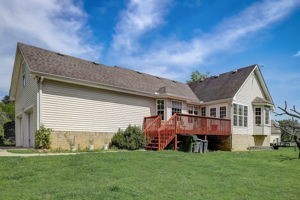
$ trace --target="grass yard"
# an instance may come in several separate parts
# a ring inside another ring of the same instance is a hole
[[[241,200],[246,199],[279,200],[286,199],[291,200],[300,198],[300,162],[297,158],[297,153],[291,148],[275,151],[237,152],[216,152],[205,154],[194,154],[170,151],[156,152],[144,152],[140,151],[132,152],[106,153],[86,153],[78,155],[62,156],[20,157],[0,157],[0,199],[76,199],[168,199],[216,199]]]

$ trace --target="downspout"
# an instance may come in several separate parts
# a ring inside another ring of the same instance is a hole
[[[41,77],[39,77],[37,81],[38,85],[37,100],[37,130],[39,130],[41,125],[42,125],[41,113],[42,97],[42,85],[44,78],[42,75]]]

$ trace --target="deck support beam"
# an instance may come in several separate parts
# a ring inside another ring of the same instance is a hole
[[[177,135],[176,133],[174,140],[174,149],[176,152],[177,148]]]

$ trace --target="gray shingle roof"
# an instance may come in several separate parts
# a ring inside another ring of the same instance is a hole
[[[252,102],[254,104],[271,104],[273,103],[265,99],[260,97],[256,97]]]
[[[229,98],[233,98],[246,79],[252,71],[256,66],[257,65],[251,65],[237,70],[221,74],[218,76],[214,76],[204,79],[206,80],[200,81],[196,81],[189,83],[190,87],[201,101],[206,102],[217,100],[225,99]]]
[[[51,75],[91,82],[97,84],[109,85],[109,86],[127,89],[135,91],[144,92],[153,94],[157,93],[162,94],[167,94],[178,97],[181,97],[193,102],[199,102],[198,98],[187,84],[182,83],[159,77],[119,67],[111,67],[66,55],[47,50],[29,45],[18,43],[18,47],[22,53],[31,71],[38,73]]]

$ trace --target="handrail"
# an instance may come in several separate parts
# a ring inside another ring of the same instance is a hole
[[[183,114],[176,114],[179,118],[178,123],[176,129],[176,133],[178,134],[182,133],[187,134],[212,135],[230,135],[231,133],[231,121],[230,119],[226,119],[207,117],[191,115]]]
[[[176,112],[172,117],[167,120],[158,130],[158,144],[159,150],[163,150],[166,147],[176,134],[176,125],[177,117]]]
[[[149,136],[149,139],[155,139],[153,138],[158,137],[158,130],[161,125],[161,121],[162,119],[160,115],[159,115],[144,129],[143,133],[144,131],[144,138],[147,139],[148,139]]]
[[[152,116],[144,117],[143,128],[144,130],[148,128],[159,115],[156,115]],[[147,119],[154,119],[147,124],[145,123],[147,123]]]
[[[229,136],[231,133],[231,119],[225,119],[199,116],[183,114],[176,113],[168,119],[164,124],[161,124],[161,116],[152,116],[144,118],[144,125],[146,126],[144,130],[144,137],[152,140],[156,142],[158,150],[163,150],[174,138],[178,134],[185,134],[208,135],[218,135]],[[152,120],[147,124],[146,121],[148,120]]]
[[[204,116],[194,115],[186,114],[176,113],[177,116],[185,116],[189,117],[202,118],[210,119],[217,120],[228,121],[232,121],[230,119],[220,118],[210,117]]]

